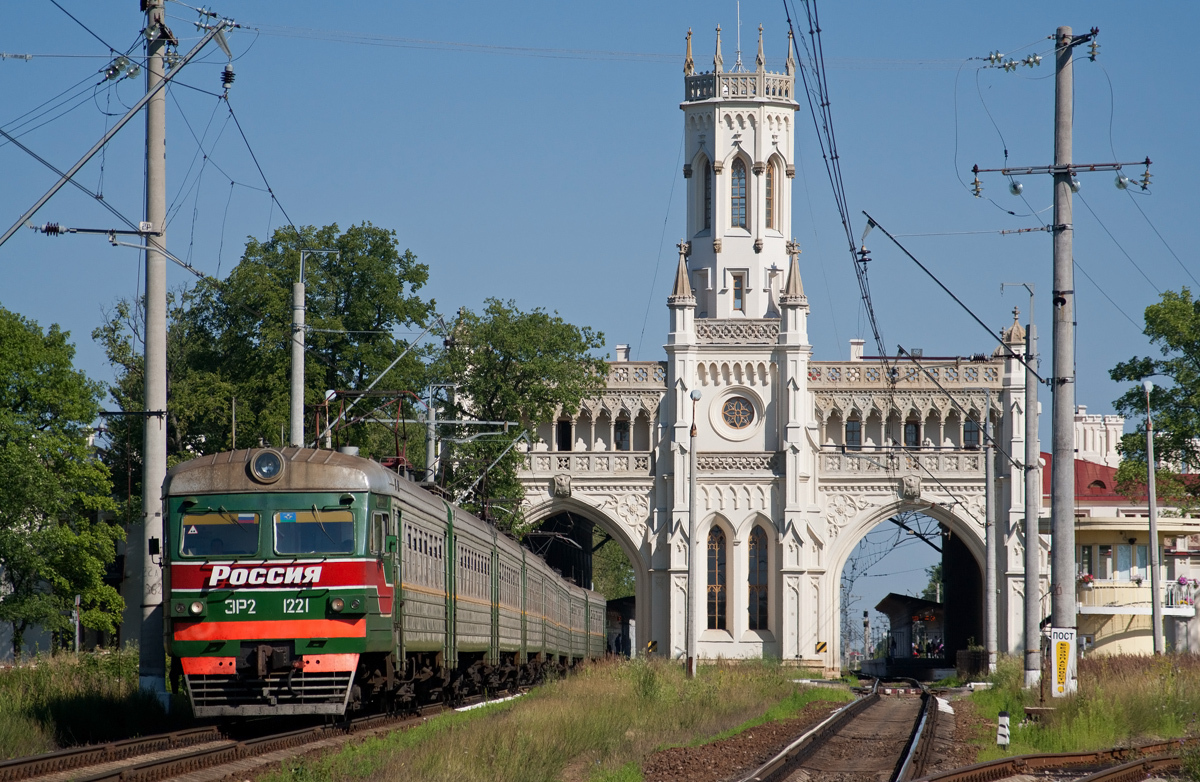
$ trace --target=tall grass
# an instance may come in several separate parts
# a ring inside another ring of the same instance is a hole
[[[567,777],[574,779],[639,780],[641,761],[658,747],[689,744],[746,726],[773,708],[777,717],[790,716],[812,700],[847,700],[849,693],[827,688],[800,688],[789,680],[794,672],[769,662],[702,667],[696,679],[687,680],[679,663],[639,660],[630,662],[610,662],[584,668],[578,674],[536,690],[525,698],[475,711],[439,717],[418,728],[369,741],[315,762],[299,762],[270,779],[298,782],[321,779],[426,780],[541,782]]]
[[[1038,691],[1022,691],[1022,662],[1015,658],[1002,658],[993,677],[993,689],[975,693],[971,698],[984,717],[994,721],[999,711],[1008,711],[1012,720],[1012,744],[1007,754],[989,747],[979,755],[981,760],[1008,754],[1099,749],[1197,734],[1200,730],[1200,656],[1178,655],[1154,657],[1125,655],[1090,658],[1079,662],[1077,694],[1067,698],[1047,698],[1045,705],[1054,707],[1054,711],[1039,722],[1022,724],[1024,706],[1038,703]],[[989,736],[987,743],[994,744],[994,736]]]
[[[41,655],[0,673],[0,754],[7,758],[35,754],[77,744],[108,741],[171,729],[171,725],[156,699],[144,695],[138,691],[138,653],[135,647],[118,651],[103,651],[81,654]]]

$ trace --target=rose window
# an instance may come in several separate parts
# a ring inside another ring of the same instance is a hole
[[[722,417],[724,422],[733,429],[744,429],[752,423],[754,415],[753,408],[750,402],[742,397],[733,397],[725,402],[722,409]]]

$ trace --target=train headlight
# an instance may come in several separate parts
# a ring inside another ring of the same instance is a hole
[[[337,597],[331,599],[330,604],[331,611],[339,613],[342,612],[345,607],[345,602],[343,598]]]
[[[190,613],[194,615],[199,615],[203,613],[205,607],[203,602],[199,601],[193,601],[189,607]]]

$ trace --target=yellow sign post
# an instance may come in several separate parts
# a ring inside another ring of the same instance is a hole
[[[1051,635],[1052,689],[1052,697],[1063,697],[1075,693],[1077,684],[1076,671],[1076,630],[1072,628],[1051,628]]]

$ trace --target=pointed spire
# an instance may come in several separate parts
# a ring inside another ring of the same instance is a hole
[[[716,28],[717,37],[716,38],[716,48],[714,58],[714,72],[719,73],[723,72],[723,60],[721,52],[721,41],[720,36],[721,30],[721,26],[718,24]]]
[[[796,64],[793,55],[793,37],[792,32],[789,28],[788,37],[788,49],[785,69],[788,76],[794,75]]]
[[[798,257],[801,252],[799,243],[794,240],[788,243],[787,248],[791,258],[788,276],[781,299],[781,303],[786,304],[792,303],[799,304],[806,299],[804,292],[798,261]]]
[[[692,32],[690,27],[686,37],[686,50],[684,68],[685,76],[689,76],[694,75],[695,71],[694,62],[692,52]]]
[[[756,61],[756,70],[762,73],[765,69],[765,60],[763,48],[763,27],[760,23],[758,30],[759,31],[758,42],[758,51]]]
[[[672,304],[682,304],[689,303],[694,305],[695,301],[687,272],[686,261],[687,256],[690,252],[690,243],[682,240],[677,246],[679,250],[679,261],[676,278],[672,292],[668,300]]]

